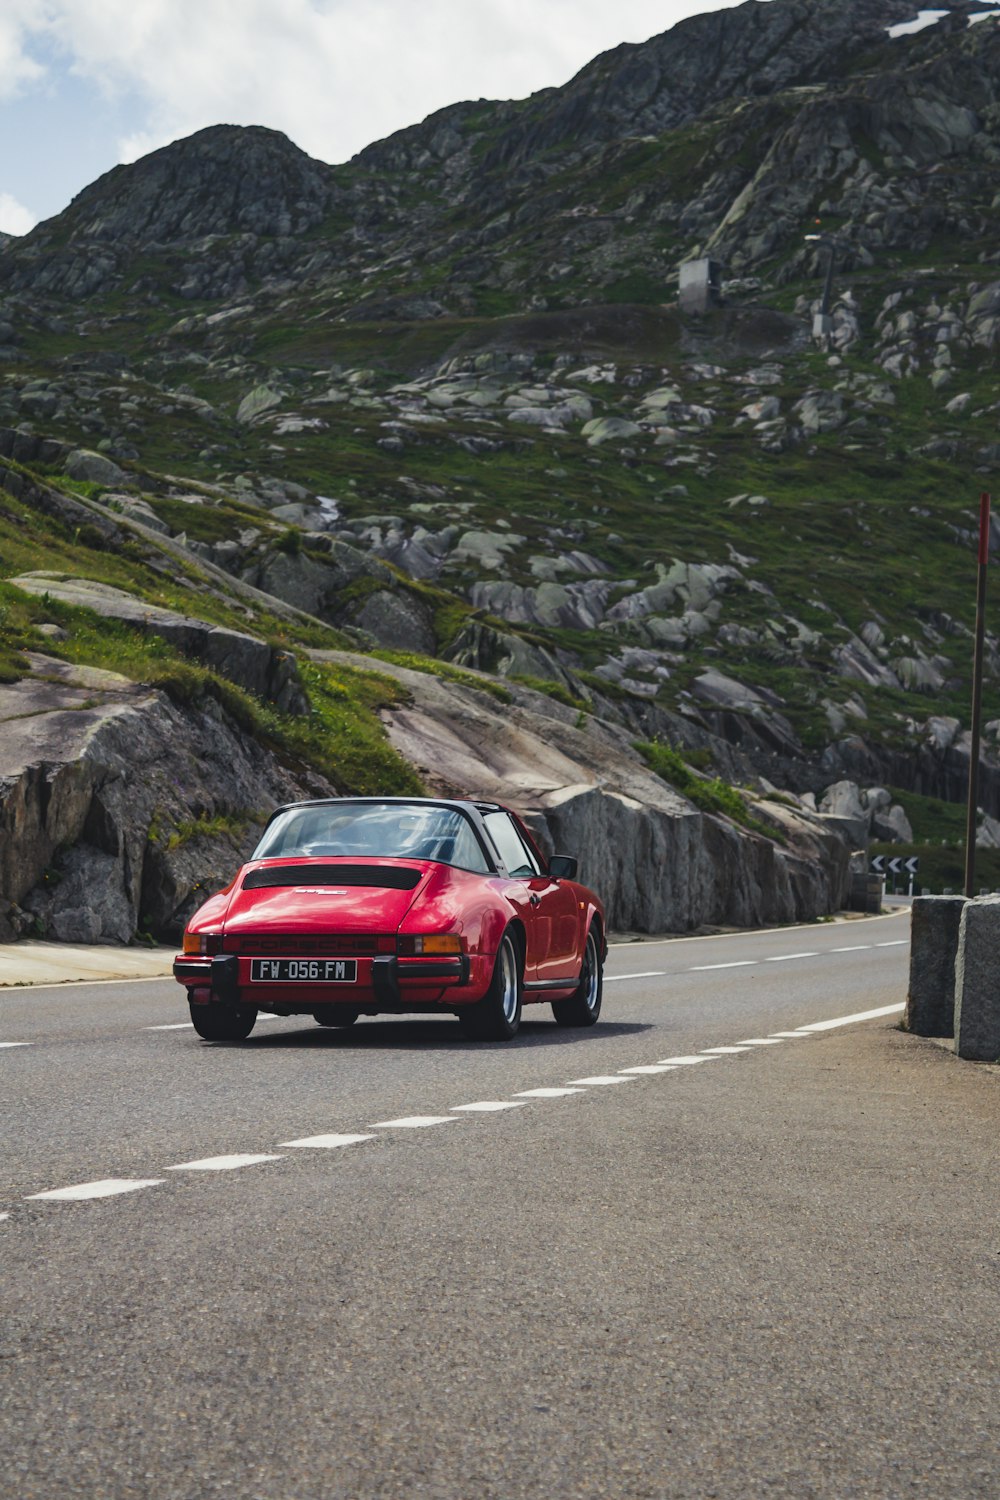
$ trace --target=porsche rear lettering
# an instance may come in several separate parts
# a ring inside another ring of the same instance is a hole
[[[251,982],[270,983],[305,982],[310,983],[354,983],[357,978],[357,960],[289,959],[258,959],[251,962]]]

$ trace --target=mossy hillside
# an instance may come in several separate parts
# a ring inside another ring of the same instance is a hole
[[[418,777],[388,744],[378,711],[405,701],[406,693],[392,677],[342,665],[302,660],[299,668],[311,710],[307,716],[283,714],[216,673],[188,660],[163,641],[121,622],[106,619],[87,609],[29,595],[0,582],[0,680],[14,681],[28,673],[24,652],[30,649],[60,660],[106,669],[165,693],[179,706],[198,709],[209,699],[217,702],[242,731],[275,751],[282,763],[310,768],[328,778],[340,791],[361,794],[419,794],[423,787]],[[56,641],[37,631],[42,622],[57,624],[67,634]]]
[[[37,508],[0,487],[0,580],[35,571],[63,573],[116,587],[150,604],[240,631],[251,631],[276,646],[291,650],[295,645],[337,650],[347,644],[342,634],[331,627],[286,619],[260,606],[250,606],[239,596],[228,597],[221,585],[208,585],[196,559],[186,561],[123,529],[119,537],[110,539],[87,522],[74,526],[39,512]],[[0,463],[0,481],[4,466],[31,480],[32,472],[3,459]],[[80,495],[96,487],[63,481],[67,489]],[[31,617],[53,619],[54,602]],[[184,506],[184,519],[189,509],[200,511],[202,507]]]

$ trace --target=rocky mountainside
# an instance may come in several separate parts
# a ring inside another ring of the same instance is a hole
[[[129,922],[164,932],[181,920],[199,883],[190,847],[224,863],[270,803],[308,782],[343,790],[437,785],[425,751],[397,728],[423,702],[469,690],[552,720],[530,743],[564,739],[570,786],[608,782],[579,802],[580,825],[606,851],[620,838],[664,863],[670,838],[636,836],[608,808],[638,803],[669,819],[691,871],[716,850],[693,905],[638,895],[642,872],[618,870],[611,904],[625,926],[751,919],[780,887],[786,915],[817,911],[843,895],[844,861],[825,841],[835,826],[854,850],[869,837],[926,843],[952,836],[948,806],[965,792],[977,492],[994,487],[1000,428],[1000,24],[987,4],[958,4],[915,32],[909,0],[751,0],[599,57],[567,85],[515,103],[460,103],[334,167],[310,158],[274,130],[217,126],[109,173],[27,237],[0,244],[0,667],[8,727],[58,660],[156,686],[174,713],[212,714],[270,758],[251,791],[191,790],[185,807],[158,794],[137,815],[142,837],[110,835]],[[14,925],[58,922],[60,872],[103,817],[85,797],[75,819],[36,839],[19,880],[4,886]],[[982,838],[1000,836],[1000,643],[990,630]],[[678,267],[704,255],[721,264],[723,300],[698,317],[677,305]],[[50,775],[18,738],[0,790],[10,829],[28,777]],[[557,785],[518,774],[525,811],[548,819]],[[812,887],[776,872],[807,845],[825,873]],[[162,898],[136,869],[166,870],[178,849],[189,882],[165,874]],[[830,255],[835,269],[828,324],[815,324]],[[775,825],[775,805],[805,821],[797,831]],[[382,654],[359,673],[357,652]],[[728,859],[747,879],[721,879]]]

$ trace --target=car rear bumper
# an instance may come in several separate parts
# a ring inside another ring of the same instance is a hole
[[[408,1001],[416,1006],[439,1003],[472,1004],[486,991],[492,971],[491,959],[475,956],[408,958],[386,955],[358,959],[357,981],[349,983],[270,983],[251,980],[251,958],[226,954],[213,957],[178,955],[173,964],[174,978],[187,987],[193,1003],[217,1002],[250,1005],[259,1008],[279,1007],[309,1012],[322,1005],[341,1004],[370,1011],[406,1009]]]

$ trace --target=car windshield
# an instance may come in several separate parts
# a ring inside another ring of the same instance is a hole
[[[489,872],[485,856],[468,819],[457,809],[408,803],[375,804],[340,802],[291,808],[280,814],[266,831],[252,859],[283,857],[378,857],[432,860],[483,873]]]

